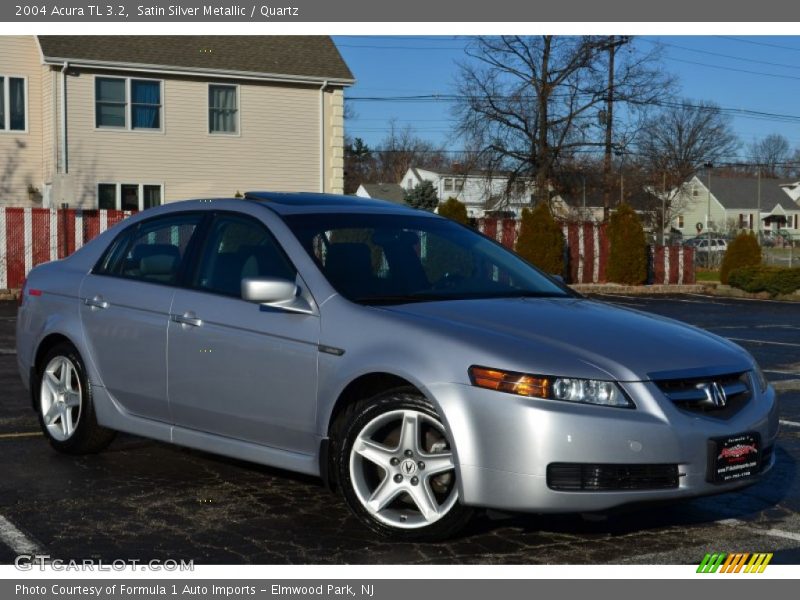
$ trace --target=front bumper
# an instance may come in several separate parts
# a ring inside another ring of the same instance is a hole
[[[774,446],[779,427],[776,394],[770,386],[764,394],[756,394],[739,412],[727,420],[684,412],[671,404],[651,382],[622,384],[637,405],[636,409],[618,409],[527,398],[459,384],[437,384],[428,389],[439,405],[451,436],[457,463],[460,498],[467,505],[518,511],[545,512],[577,512],[605,510],[628,503],[686,498],[730,491],[751,485],[759,477],[718,485],[707,481],[708,439],[752,431],[760,433],[762,449]],[[552,463],[641,464],[677,464],[679,487],[666,489],[610,491],[557,491],[547,487],[546,468]],[[762,474],[772,468],[775,452],[762,467]]]

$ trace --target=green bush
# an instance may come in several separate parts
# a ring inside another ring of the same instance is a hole
[[[451,197],[438,206],[438,212],[439,215],[450,219],[465,225],[468,225],[468,215],[466,206],[455,198]]]
[[[728,280],[731,286],[751,293],[766,292],[773,296],[793,293],[800,288],[800,268],[788,268],[758,265],[752,265],[734,269],[729,273]]]
[[[724,284],[729,284],[729,275],[732,271],[743,267],[760,265],[762,260],[761,249],[754,234],[746,232],[742,232],[729,244],[723,258],[720,273],[720,282]]]
[[[548,205],[544,203],[540,203],[532,210],[525,208],[522,212],[520,231],[516,244],[516,252],[521,256],[547,273],[561,275],[564,270],[563,254],[564,250],[564,238],[561,228],[555,220]]]
[[[643,227],[637,214],[628,204],[624,203],[618,206],[609,219],[608,230],[608,237],[610,246],[607,273],[608,281],[631,285],[637,285],[645,283],[647,279],[647,244]]]
[[[429,211],[434,211],[438,205],[438,199],[437,194],[432,182],[425,180],[418,184],[411,190],[406,192],[404,199],[406,203],[411,207]]]

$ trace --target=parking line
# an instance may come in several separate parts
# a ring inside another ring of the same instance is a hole
[[[13,349],[0,348],[0,355],[15,355],[17,350]]]
[[[800,428],[800,422],[796,422],[782,419],[778,422],[782,425],[792,427],[796,427]]]
[[[783,346],[796,347],[800,348],[800,343],[779,342],[773,341],[758,340],[741,338],[730,337],[726,339],[737,342],[744,342],[762,344],[776,345]]]
[[[719,524],[729,526],[740,527],[754,533],[761,535],[786,539],[797,541],[800,541],[800,534],[792,532],[776,529],[762,529],[755,527],[750,527],[744,522],[737,519],[726,519],[718,521]]]
[[[19,554],[41,554],[42,552],[37,543],[32,540],[21,531],[12,523],[0,514],[0,540],[13,551]]]
[[[16,438],[37,437],[42,435],[42,431],[38,431],[34,432],[24,432],[10,433],[0,434],[0,439],[12,439]]]

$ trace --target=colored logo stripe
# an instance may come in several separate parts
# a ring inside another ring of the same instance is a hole
[[[734,553],[730,554],[722,553],[706,553],[696,571],[698,573],[733,573],[763,573],[773,556],[773,553]]]

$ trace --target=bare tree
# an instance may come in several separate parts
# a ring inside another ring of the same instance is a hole
[[[718,162],[722,159],[735,155],[739,148],[739,141],[732,129],[731,118],[722,113],[717,105],[709,102],[695,102],[684,100],[676,103],[669,103],[660,111],[647,119],[637,138],[636,149],[653,180],[653,188],[659,190],[665,197],[665,222],[669,222],[685,208],[679,205],[683,184],[705,164]]]
[[[630,40],[612,36],[478,37],[466,50],[469,59],[460,64],[457,86],[460,100],[454,110],[459,122],[458,131],[470,147],[480,148],[492,170],[510,172],[509,186],[518,177],[535,178],[537,200],[549,201],[551,180],[560,163],[588,150],[593,152],[603,146],[599,126],[604,133],[614,121],[607,110],[616,102],[637,102],[637,106],[644,106],[663,91],[666,80],[654,65],[653,55],[621,54],[620,46]],[[612,56],[616,57],[616,69],[611,72],[609,62]],[[604,117],[597,109],[604,102],[606,106]]]
[[[388,135],[381,141],[380,146],[374,153],[376,160],[376,171],[373,176],[373,181],[382,182],[399,182],[409,167],[415,166],[422,168],[440,169],[448,167],[450,162],[444,150],[429,141],[419,137],[411,126],[399,127],[391,120]]]
[[[773,133],[750,145],[749,149],[750,159],[761,170],[761,175],[765,177],[776,178],[782,175],[786,171],[784,163],[788,161],[790,154],[790,145],[788,140],[781,134]]]

